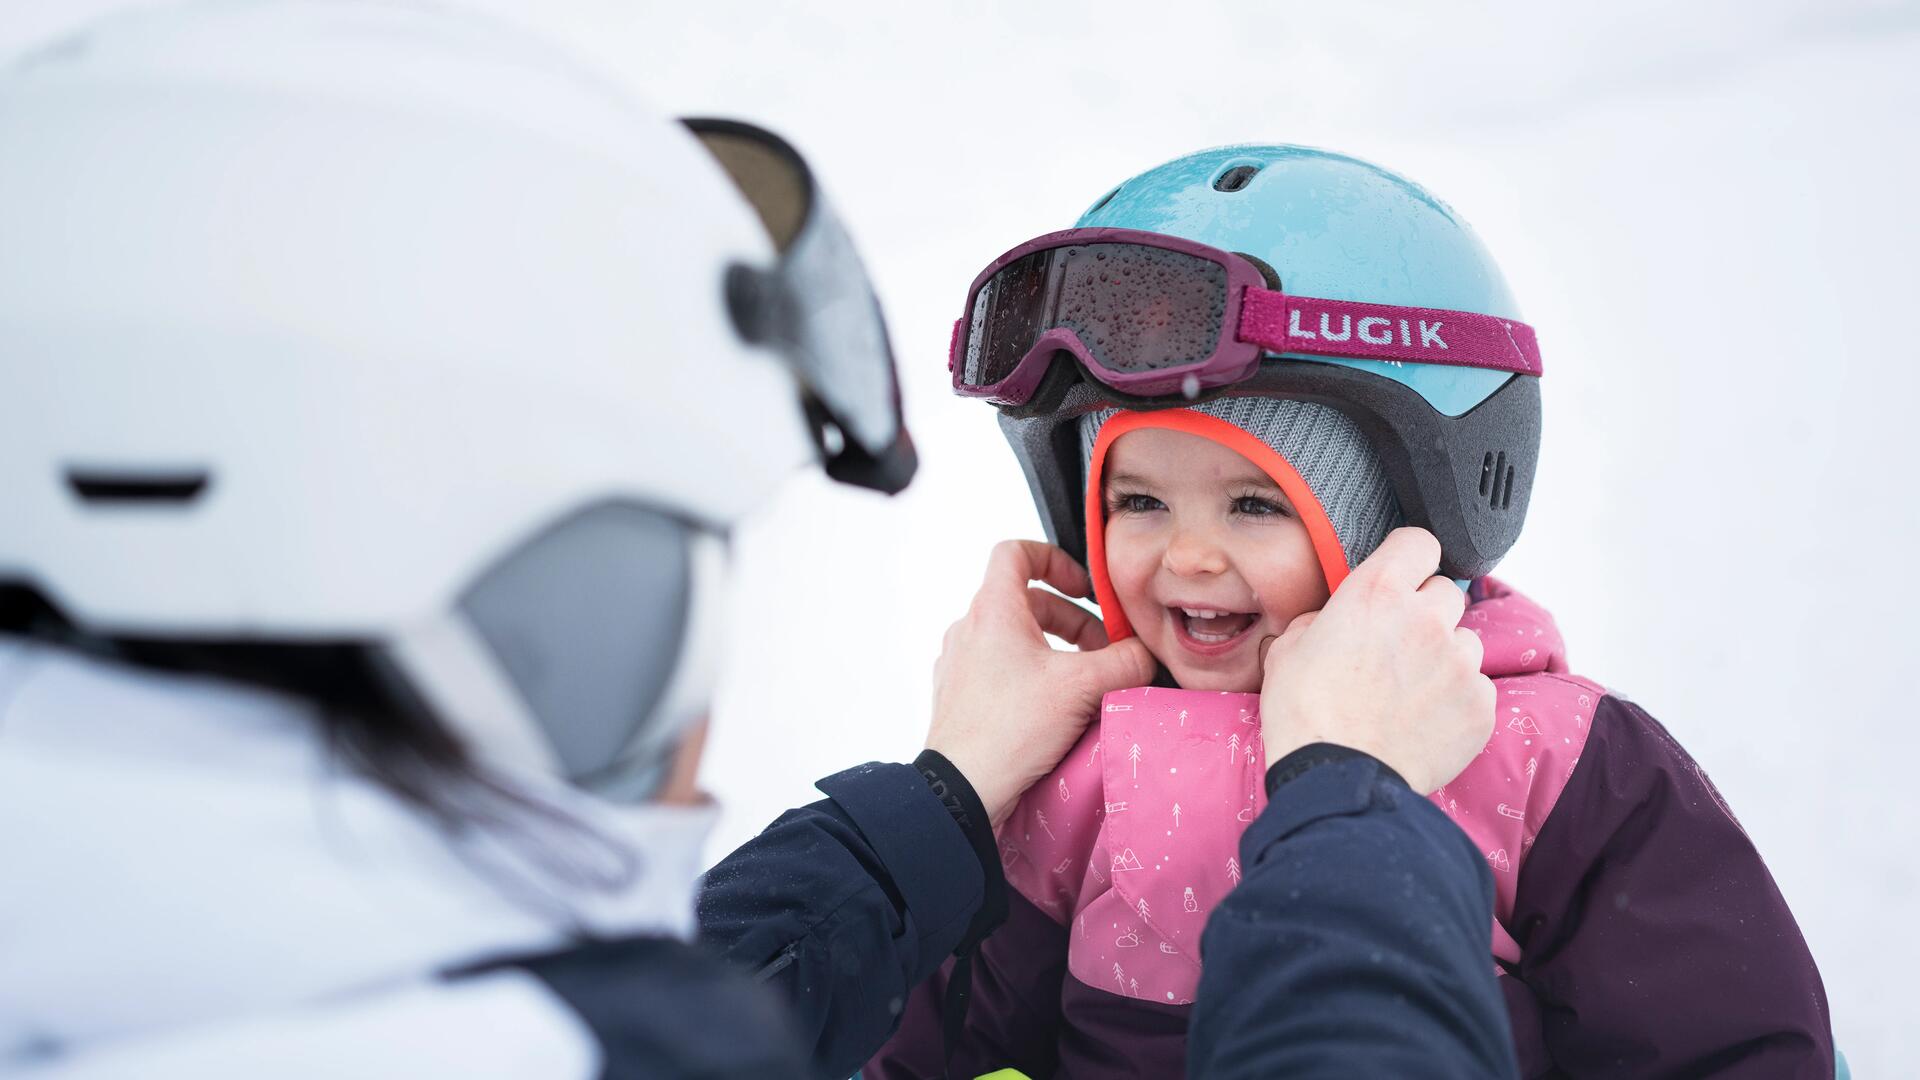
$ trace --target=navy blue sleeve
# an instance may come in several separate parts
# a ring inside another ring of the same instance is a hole
[[[702,1080],[753,1080],[800,1075],[807,1057],[776,994],[702,950],[674,939],[640,937],[586,941],[558,952],[490,961],[448,973],[455,980],[516,968],[539,979],[593,1037],[600,1059],[599,1080],[642,1080],[659,1077],[698,1077]]]
[[[1202,940],[1203,969],[1190,1030],[1189,1073],[1198,1080],[1234,1077],[1348,1077],[1352,1076],[1513,1077],[1517,1070],[1506,1009],[1491,960],[1492,880],[1483,860],[1462,831],[1379,761],[1355,751],[1318,743],[1277,762],[1269,775],[1271,803],[1241,839],[1245,878],[1211,915]]]
[[[758,973],[790,1005],[803,1040],[812,1047],[811,1076],[844,1080],[873,1055],[892,1033],[911,990],[936,970],[961,940],[984,897],[985,875],[968,838],[919,771],[907,765],[873,763],[830,776],[817,785],[829,798],[789,812],[710,871],[698,902],[702,941],[736,964]]]

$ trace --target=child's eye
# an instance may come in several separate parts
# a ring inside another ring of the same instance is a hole
[[[1138,494],[1116,494],[1110,498],[1109,513],[1148,513],[1164,508],[1164,504],[1150,496]]]
[[[1287,516],[1288,512],[1285,507],[1270,500],[1254,496],[1242,496],[1234,500],[1233,509],[1235,513],[1250,516]]]

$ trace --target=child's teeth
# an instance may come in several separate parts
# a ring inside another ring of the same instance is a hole
[[[1245,632],[1253,620],[1248,614],[1214,610],[1206,610],[1181,607],[1175,608],[1186,617],[1185,630],[1193,640],[1205,644],[1223,643],[1232,640]],[[1216,622],[1222,624],[1216,629],[1211,625]]]

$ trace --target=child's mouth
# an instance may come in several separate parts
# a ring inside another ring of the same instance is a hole
[[[1204,654],[1215,654],[1226,651],[1238,643],[1259,620],[1259,613],[1235,612],[1210,608],[1176,606],[1167,608],[1181,644],[1190,650]]]

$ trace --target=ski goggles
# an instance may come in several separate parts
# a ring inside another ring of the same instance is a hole
[[[1269,353],[1476,367],[1534,376],[1542,371],[1533,328],[1515,320],[1477,313],[1295,296],[1270,287],[1267,274],[1249,258],[1162,233],[1090,227],[1051,233],[1017,246],[994,261],[975,278],[951,339],[949,365],[955,392],[1009,406],[1026,405],[1061,352],[1071,355],[1087,375],[1125,396],[1148,398],[1178,394],[1187,398],[1247,379]]]
[[[744,339],[777,353],[798,376],[807,413],[830,478],[892,494],[904,489],[916,470],[918,460],[904,423],[895,364],[881,308],[857,251],[798,151],[767,130],[740,121],[701,118],[682,121],[721,165],[762,220],[778,255],[772,267],[730,266],[725,279],[725,297],[731,318]]]

